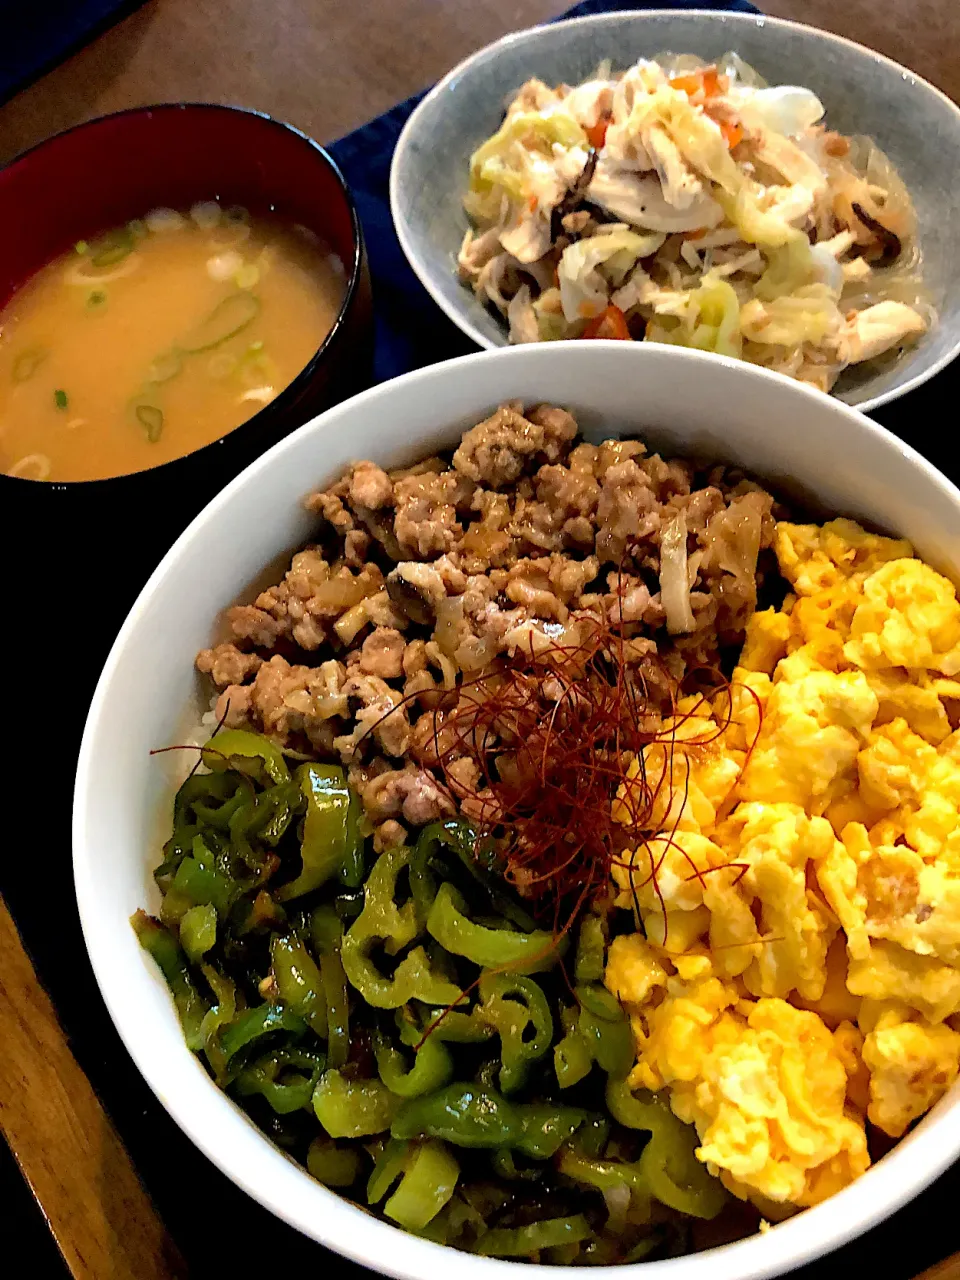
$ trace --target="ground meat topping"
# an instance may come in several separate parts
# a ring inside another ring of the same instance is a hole
[[[293,752],[343,763],[362,800],[379,849],[404,841],[410,830],[451,813],[488,817],[492,798],[480,790],[475,763],[463,755],[447,722],[453,709],[461,734],[478,704],[470,691],[513,655],[561,643],[576,648],[599,619],[621,630],[624,660],[637,666],[651,699],[669,699],[672,679],[720,666],[725,646],[736,645],[755,606],[773,533],[773,499],[752,481],[719,466],[699,473],[690,462],[661,458],[635,439],[577,444],[577,422],[564,408],[509,403],[466,432],[451,459],[437,456],[389,473],[369,460],[356,463],[334,484],[306,499],[319,524],[315,543],[296,553],[281,581],[226,612],[226,636],[197,655],[197,666],[219,692],[215,710],[228,726],[255,728]],[[668,637],[659,588],[661,527],[682,513],[686,526],[693,632]],[[511,726],[506,721],[473,727],[479,741],[495,755],[511,751]],[[545,698],[565,696],[561,684]]]
[[[542,454],[547,462],[556,462],[577,435],[576,421],[564,410],[540,406],[525,417],[516,405],[505,405],[496,410],[492,416],[465,433],[461,444],[454,453],[453,462],[457,470],[477,483],[483,483],[494,489],[499,489],[518,480],[524,469],[526,459]]]

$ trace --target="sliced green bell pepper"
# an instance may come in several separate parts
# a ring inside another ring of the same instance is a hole
[[[166,927],[140,909],[130,919],[141,945],[154,959],[161,971],[171,992],[180,1020],[188,1048],[195,1052],[201,1050],[205,1044],[201,1026],[208,1007],[194,983],[183,953],[176,940]]]
[[[301,850],[302,869],[297,877],[278,891],[278,899],[287,901],[312,891],[336,876],[347,871],[353,876],[358,858],[362,869],[362,841],[359,831],[359,801],[347,784],[345,772],[340,766],[310,763],[299,767],[296,775],[306,803]]]
[[[347,979],[369,1005],[379,1008],[397,1008],[414,998],[429,1004],[446,1006],[454,1003],[461,995],[460,988],[443,978],[434,971],[423,948],[416,947],[406,955],[390,978],[383,976],[377,969],[371,957],[372,949],[381,942],[388,954],[395,955],[416,937],[419,928],[412,899],[399,907],[395,901],[398,876],[409,860],[409,850],[401,845],[380,855],[366,879],[364,909],[342,939],[341,958]]]
[[[464,913],[466,904],[458,890],[451,883],[444,883],[439,888],[428,915],[426,929],[447,951],[464,957],[483,968],[504,969],[519,973],[538,973],[552,968],[560,958],[562,944],[552,933],[536,930],[528,934],[489,928],[471,921]]]
[[[541,989],[532,978],[509,974],[485,972],[479,982],[480,1005],[479,1016],[494,1028],[501,1040],[501,1067],[498,1080],[501,1091],[508,1095],[515,1092],[525,1084],[531,1066],[548,1052],[553,1035],[553,1020],[549,1005]]]
[[[401,1102],[378,1080],[350,1080],[335,1069],[329,1069],[322,1075],[313,1093],[313,1106],[319,1122],[331,1138],[357,1138],[382,1133],[389,1128]]]

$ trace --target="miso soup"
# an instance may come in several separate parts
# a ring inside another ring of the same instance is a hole
[[[274,399],[304,368],[331,329],[346,291],[343,265],[308,230],[209,202],[196,205],[186,214],[160,209],[75,248],[37,272],[0,311],[0,470],[9,475],[49,481],[79,481],[111,477],[150,468],[192,452],[231,431]]]

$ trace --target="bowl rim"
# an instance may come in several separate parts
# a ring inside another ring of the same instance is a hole
[[[865,56],[897,73],[900,78],[909,81],[919,92],[931,94],[954,115],[960,133],[960,106],[933,83],[888,56],[847,37],[808,24],[759,13],[752,14],[737,10],[652,8],[640,10],[621,10],[550,21],[508,33],[464,58],[426,93],[406,122],[398,138],[392,158],[389,179],[390,209],[397,237],[409,265],[434,302],[457,327],[483,349],[497,349],[508,344],[505,338],[499,343],[492,340],[437,287],[416,246],[412,230],[401,210],[400,189],[408,154],[417,138],[425,116],[448,91],[452,83],[478,63],[503,49],[534,40],[535,36],[554,28],[606,26],[627,19],[638,24],[661,18],[700,20],[725,25],[764,27],[799,31],[845,48],[858,57]],[[960,355],[960,326],[953,344],[928,368],[908,377],[904,382],[849,406],[867,414],[928,382]]]
[[[103,493],[101,487],[163,474],[188,462],[202,466],[214,457],[214,451],[241,429],[270,430],[273,418],[279,420],[301,394],[346,327],[363,278],[365,243],[361,222],[354,197],[340,167],[326,148],[301,129],[266,112],[240,105],[210,102],[182,101],[134,106],[92,117],[41,139],[0,166],[0,181],[7,171],[28,160],[33,154],[66,137],[119,118],[199,110],[257,119],[293,135],[314,153],[314,158],[329,169],[339,189],[351,221],[352,260],[349,266],[345,263],[346,277],[343,299],[330,330],[306,363],[275,399],[235,427],[205,445],[155,466],[115,476],[69,481],[36,480],[0,473],[0,484],[18,484],[21,494],[29,492],[24,486],[41,487],[43,492],[62,491],[96,496]]]
[[[109,691],[149,599],[181,570],[193,544],[244,489],[255,487],[258,479],[310,435],[320,441],[359,410],[387,409],[396,383],[420,385],[423,402],[430,403],[430,381],[452,379],[475,365],[487,365],[494,375],[498,365],[524,361],[535,351],[546,361],[563,358],[553,343],[477,352],[417,370],[370,388],[324,412],[281,440],[242,471],[192,520],[153,572],[124,621],[100,675],[85,724],[75,784],[72,835],[75,892],[86,948],[101,994],[120,1037],[143,1078],[182,1131],[232,1181],[288,1224],[343,1256],[401,1280],[446,1280],[452,1264],[469,1280],[490,1280],[496,1267],[502,1280],[513,1280],[503,1267],[531,1269],[545,1280],[556,1276],[556,1268],[462,1254],[410,1235],[368,1214],[322,1186],[310,1187],[311,1210],[265,1189],[266,1175],[253,1180],[239,1150],[252,1154],[279,1178],[289,1159],[252,1126],[238,1138],[234,1118],[206,1104],[200,1114],[189,1090],[168,1090],[169,1069],[158,1062],[150,1036],[130,1025],[122,976],[113,970],[107,936],[98,929],[97,852],[85,838],[98,770],[95,748]],[[766,1280],[821,1257],[872,1228],[922,1191],[960,1155],[960,1104],[912,1133],[861,1177],[826,1201],[762,1233],[684,1257],[643,1264],[651,1280],[702,1280],[708,1266],[714,1280]],[[875,421],[842,402],[826,400],[816,389],[735,359],[677,347],[634,347],[603,339],[577,350],[613,350],[626,363],[655,357],[677,366],[677,380],[719,360],[744,383],[767,384],[773,397],[805,398],[811,413],[831,414],[851,437],[850,445],[871,438],[943,494],[960,515],[960,490],[914,448]],[[622,1264],[601,1269],[612,1280],[634,1280],[634,1266]],[[318,1229],[315,1208],[327,1196],[327,1232]],[[210,1088],[216,1088],[199,1065],[191,1061]],[[492,402],[496,397],[495,378],[489,378]],[[818,1230],[806,1229],[814,1214]]]

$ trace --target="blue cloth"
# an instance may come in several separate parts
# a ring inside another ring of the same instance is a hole
[[[51,67],[142,4],[144,0],[37,0],[26,4],[21,0],[0,0],[0,102],[4,102],[20,89],[38,78]]]
[[[353,192],[365,234],[373,285],[376,330],[374,381],[384,381],[416,368],[477,349],[443,314],[422,287],[407,262],[395,234],[390,211],[388,186],[391,157],[400,132],[424,93],[416,95],[331,145],[328,149],[337,162]],[[561,16],[568,17],[630,9],[639,10],[669,7],[679,9],[723,9],[751,13],[759,11],[745,0],[635,0],[585,0]]]

